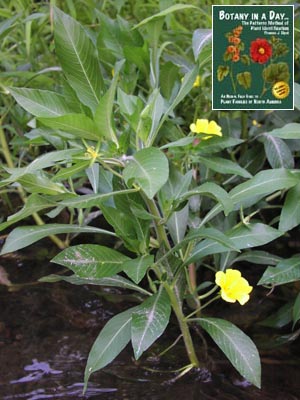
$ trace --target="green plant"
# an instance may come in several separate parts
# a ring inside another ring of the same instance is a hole
[[[1,187],[18,184],[28,195],[24,207],[0,225],[3,230],[35,213],[51,209],[47,214],[48,219],[56,217],[64,210],[69,214],[69,224],[51,223],[34,227],[17,227],[9,234],[1,254],[18,250],[50,234],[97,233],[113,237],[117,246],[113,248],[103,245],[85,244],[67,247],[51,261],[71,269],[74,274],[69,276],[51,275],[40,280],[48,282],[63,280],[75,284],[114,286],[137,291],[143,298],[142,303],[113,317],[104,327],[91,349],[85,373],[85,388],[92,373],[107,366],[131,340],[136,360],[162,335],[168,324],[171,311],[175,313],[190,363],[179,371],[179,377],[199,365],[199,358],[190,329],[194,324],[201,327],[210,335],[240,373],[256,386],[260,387],[260,363],[256,346],[249,337],[229,321],[207,316],[203,310],[210,304],[220,298],[219,285],[223,299],[232,302],[236,300],[243,304],[247,301],[252,288],[231,266],[243,260],[260,263],[273,257],[270,253],[248,250],[269,243],[300,223],[300,213],[292,219],[289,209],[296,201],[300,175],[293,167],[293,154],[284,139],[299,139],[299,123],[292,122],[274,130],[271,122],[267,134],[253,126],[250,132],[254,145],[247,141],[247,114],[242,114],[242,135],[236,124],[236,115],[210,115],[209,105],[204,116],[197,107],[192,115],[180,107],[189,99],[196,97],[194,85],[205,70],[209,56],[210,31],[198,29],[193,33],[192,52],[188,50],[178,57],[171,37],[162,43],[159,39],[166,19],[174,12],[187,9],[195,13],[200,12],[196,7],[178,4],[165,9],[133,26],[119,16],[114,20],[99,11],[95,13],[102,29],[90,31],[58,8],[54,8],[54,30],[55,50],[63,72],[62,83],[58,91],[12,87],[6,88],[22,108],[34,116],[33,129],[25,135],[45,145],[46,152],[23,167],[7,168]],[[272,200],[287,191],[288,195],[281,211],[273,221],[264,221],[264,211],[272,208]],[[91,226],[95,208],[101,212],[111,230]],[[197,276],[204,269],[210,271],[210,278],[199,283]],[[276,277],[262,278],[261,284],[277,284],[281,278]],[[299,266],[298,258],[292,267],[294,274]],[[263,169],[267,160],[273,169]],[[298,310],[293,323],[300,320]],[[280,219],[279,229],[272,227]],[[296,273],[291,280],[300,279]]]

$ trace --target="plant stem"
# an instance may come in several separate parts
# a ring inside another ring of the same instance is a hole
[[[2,121],[0,118],[0,143],[2,148],[2,152],[8,167],[10,168],[14,168],[14,164],[11,155],[4,132],[2,128]],[[63,249],[68,245],[60,239],[55,235],[50,235],[49,238],[56,244],[59,249]],[[18,186],[17,189],[20,197],[23,203],[25,204],[27,200],[26,194],[22,187]],[[33,213],[32,216],[35,220],[36,224],[40,226],[45,224],[41,217],[36,213]]]
[[[185,346],[189,359],[191,363],[194,367],[198,367],[199,363],[194,347],[188,324],[182,311],[182,306],[181,302],[177,297],[173,290],[168,284],[164,282],[164,287],[168,294],[170,299],[171,304],[176,316],[182,333]]]

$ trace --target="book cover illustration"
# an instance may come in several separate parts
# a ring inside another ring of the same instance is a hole
[[[213,75],[213,110],[228,109],[275,109],[288,110],[294,108],[293,102],[294,60],[294,10],[293,5],[283,5],[261,6],[252,5],[240,6],[225,6],[215,5],[213,9],[213,63],[212,67]]]

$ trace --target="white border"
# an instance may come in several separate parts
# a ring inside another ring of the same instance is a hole
[[[294,37],[294,28],[295,8],[293,4],[259,5],[260,4],[252,5],[243,5],[239,4],[239,5],[232,4],[226,5],[221,4],[212,5],[212,110],[218,111],[222,111],[226,110],[230,111],[247,110],[275,110],[282,111],[293,110],[295,109],[294,102],[294,82],[295,77],[294,72],[294,52],[295,48]],[[229,6],[240,7],[257,7],[255,6],[264,7],[292,7],[293,11],[292,26],[293,60],[292,65],[293,99],[292,101],[293,107],[288,109],[278,108],[265,108],[267,109],[259,108],[232,108],[234,109],[228,108],[213,108],[214,96],[213,92],[214,86],[214,78],[213,61],[214,49],[213,51],[214,43],[214,31],[213,27],[214,15],[214,7],[231,7]]]

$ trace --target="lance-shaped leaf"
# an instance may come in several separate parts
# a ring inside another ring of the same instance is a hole
[[[22,186],[25,190],[31,193],[35,193],[52,195],[64,193],[68,193],[66,187],[60,183],[56,183],[50,180],[46,174],[42,171],[38,171],[38,172],[30,174],[26,174],[17,180]]]
[[[123,174],[126,184],[129,186],[134,183],[138,184],[145,193],[149,199],[152,199],[159,190],[167,181],[169,174],[169,167],[167,158],[159,149],[150,147],[141,150],[134,154],[133,159],[129,161],[123,172]]]
[[[51,208],[56,206],[56,203],[50,199],[42,197],[38,194],[33,194],[28,196],[26,202],[21,210],[14,214],[9,216],[7,219],[7,221],[0,224],[0,231],[4,230],[9,226],[30,216],[35,213],[47,208]]]
[[[95,122],[84,114],[66,114],[66,115],[50,118],[45,118],[43,117],[39,119],[43,124],[53,129],[65,131],[73,135],[78,138],[82,139],[86,139],[95,141],[99,141],[101,137],[98,127]]]
[[[256,346],[250,338],[238,328],[228,321],[217,318],[199,318],[198,321],[202,328],[209,334],[240,374],[250,382],[259,388],[261,384],[261,367],[259,355]]]
[[[127,310],[111,318],[104,327],[95,341],[91,349],[89,354],[85,371],[84,384],[84,391],[86,390],[89,378],[92,373],[104,367],[115,359],[115,358],[126,346],[129,343],[131,335],[131,327],[132,313],[135,309],[135,307]]]
[[[178,201],[181,202],[191,197],[192,196],[199,194],[200,195],[205,195],[213,198],[217,200],[222,206],[224,210],[225,215],[228,215],[230,211],[232,211],[234,203],[233,204],[232,200],[227,192],[220,186],[212,182],[207,182],[197,187],[192,190],[185,193]]]
[[[235,246],[238,249],[250,248],[263,245],[272,241],[280,237],[283,233],[267,225],[260,223],[256,223],[254,224],[248,224],[247,226],[243,225],[233,229],[226,233],[226,235],[231,241]],[[223,252],[228,251],[228,247],[214,241],[210,239],[206,239],[196,245],[192,253],[190,258],[186,262],[188,263],[196,261],[208,255],[219,253]]]
[[[37,117],[55,117],[74,112],[74,111],[66,102],[64,96],[57,93],[45,90],[22,88],[9,88],[9,90],[12,95],[18,103],[20,105],[27,111],[33,115]]]
[[[76,197],[64,200],[57,204],[64,206],[73,208],[77,208],[81,209],[93,207],[100,207],[101,203],[113,196],[123,195],[127,193],[130,193],[138,191],[134,189],[130,189],[126,190],[122,190],[108,193],[92,194],[88,195],[76,196]]]
[[[245,182],[238,185],[229,192],[231,198],[235,205],[236,210],[240,209],[241,206],[248,207],[253,204],[261,198],[278,190],[284,190],[292,187],[299,183],[299,179],[296,175],[285,169],[280,168],[280,169],[265,170],[258,173],[252,178]],[[204,217],[201,223],[203,225],[215,216],[222,210],[222,206],[218,204]]]
[[[145,255],[129,261],[124,262],[124,269],[123,269],[127,276],[131,279],[137,284],[142,280],[146,273],[148,268],[153,264],[154,260],[154,259],[153,255]]]
[[[299,202],[300,194],[300,183],[295,186],[291,188],[288,192],[281,212],[279,225],[279,229],[285,232],[295,227],[300,224],[300,200]]]
[[[70,149],[64,150],[53,151],[42,155],[38,157],[25,167],[15,168],[5,168],[7,172],[11,174],[11,176],[3,181],[9,183],[14,181],[26,174],[29,174],[42,169],[48,168],[58,163],[65,163],[70,162],[75,155],[79,153],[78,149]]]
[[[71,284],[78,285],[93,285],[113,287],[117,287],[125,289],[132,290],[136,291],[148,296],[152,294],[152,293],[135,284],[129,280],[121,276],[116,275],[109,277],[99,278],[101,279],[85,278],[79,277],[76,275],[65,276],[61,275],[51,274],[52,275],[45,276],[39,279],[40,282],[45,282],[52,283],[60,281],[65,281]]]
[[[290,149],[285,142],[281,139],[277,137],[273,137],[272,135],[265,134],[262,138],[267,158],[272,168],[285,168],[290,169],[294,168],[294,161],[292,153]]]
[[[269,132],[267,132],[267,135],[269,135],[283,139],[300,139],[300,123],[289,123],[280,128],[277,128]]]
[[[113,109],[115,94],[119,77],[119,73],[121,68],[124,63],[124,59],[116,64],[114,71],[114,76],[110,87],[103,97],[101,99],[97,107],[95,115],[95,122],[98,128],[102,135],[108,138],[118,144],[118,141],[115,132],[115,128],[113,122]]]
[[[143,352],[149,348],[157,338],[161,336],[168,324],[171,310],[169,298],[162,286],[161,286],[158,292],[146,300],[139,306],[136,309],[132,316],[132,321],[131,336],[135,357],[137,359],[141,356]]]
[[[279,262],[276,267],[268,267],[261,278],[258,283],[260,285],[268,284],[275,285],[279,285],[300,280],[300,257],[296,255],[288,259]]]
[[[193,34],[192,43],[193,50],[195,61],[198,57],[203,47],[210,43],[212,38],[212,30],[210,29],[196,29]]]
[[[81,25],[71,17],[54,6],[54,27],[55,45],[56,53],[60,61],[63,70],[69,83],[75,91],[81,102],[87,106],[94,112],[98,104],[103,86],[103,79],[96,54],[96,50],[91,40]]]
[[[107,234],[115,237],[115,233],[111,232],[98,228],[88,226],[84,226],[64,224],[46,224],[48,225],[36,226],[25,226],[16,228],[9,234],[1,251],[0,255],[1,255],[21,249],[44,238],[48,236],[60,234],[75,233],[77,234],[81,232],[86,233],[92,233]]]
[[[130,260],[130,258],[117,251],[104,246],[98,245],[85,244],[70,247],[64,250],[52,259],[51,261],[69,268],[79,277],[95,279],[112,276],[123,270],[123,266],[124,262]]]
[[[154,20],[165,16],[176,11],[178,11],[189,8],[197,9],[199,10],[196,6],[192,5],[180,4],[175,4],[177,5],[173,5],[163,10],[158,13],[151,16],[143,20],[139,23],[136,25],[135,25],[133,29],[135,29],[148,23]]]
[[[294,304],[292,313],[293,317],[293,328],[300,319],[300,292],[297,297]]]
[[[205,157],[197,156],[198,159],[208,168],[214,171],[218,172],[222,174],[232,174],[244,177],[245,178],[251,178],[252,176],[247,170],[238,165],[238,164],[224,158],[218,157]]]

